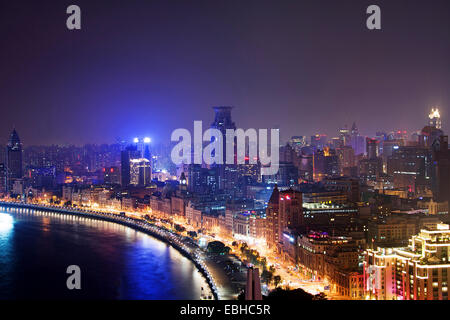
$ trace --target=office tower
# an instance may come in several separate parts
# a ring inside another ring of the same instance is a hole
[[[7,190],[6,185],[6,168],[5,164],[1,163],[0,164],[0,194],[2,194],[6,193]]]
[[[301,150],[297,153],[293,147],[289,144],[284,145],[286,146],[281,146],[279,150],[279,162],[282,163],[289,163],[295,166],[295,167],[299,167],[299,164],[301,160],[302,151]]]
[[[350,146],[351,144],[351,136],[350,131],[347,126],[346,124],[343,129],[342,127],[339,131],[339,139],[341,140],[342,144],[342,146]]]
[[[274,175],[267,175],[262,178],[264,183],[272,184],[276,184],[281,187],[289,187],[293,186],[298,183],[299,175],[299,171],[297,167],[293,163],[289,162],[279,162],[279,168],[278,172]]]
[[[130,160],[140,158],[140,153],[137,149],[137,145],[130,145],[125,148],[125,149],[121,151],[121,184],[124,188],[125,187],[129,186],[130,182]]]
[[[441,122],[440,113],[438,109],[439,108],[432,108],[430,113],[429,116],[429,126],[437,129],[441,129]]]
[[[22,145],[18,135],[15,129],[13,129],[8,142],[6,158],[7,162],[7,188],[9,192],[12,188],[14,181],[23,177],[22,168]]]
[[[202,168],[200,164],[189,164],[187,169],[188,175],[187,180],[188,186],[188,190],[191,192],[196,193],[200,193],[203,191],[204,185],[207,183],[201,179],[203,178],[202,174]]]
[[[339,159],[336,153],[336,150],[331,149],[328,147],[326,147],[322,150],[318,150],[314,152],[313,157],[313,177],[315,181],[319,181],[326,177],[331,177],[340,175],[339,164]]]
[[[29,180],[32,187],[37,188],[41,188],[50,189],[55,186],[56,178],[56,169],[53,165],[48,167],[28,167],[26,175]]]
[[[449,300],[448,287],[450,272],[449,258],[450,246],[450,235],[449,224],[438,224],[433,227],[427,227],[421,230],[419,234],[411,237],[409,246],[407,247],[370,249],[366,250],[364,264],[365,294],[367,299],[386,300]]]
[[[365,159],[360,160],[358,166],[358,173],[361,178],[367,181],[376,181],[383,173],[383,163],[382,158],[378,158],[370,159],[365,158]]]
[[[105,167],[107,168],[103,168],[103,179],[105,184],[111,185],[120,184],[121,182],[120,175],[120,171],[118,167]]]
[[[137,186],[148,186],[151,182],[151,178],[152,174],[150,162],[148,159],[142,158],[136,159],[130,159],[130,184]]]
[[[279,241],[278,235],[279,215],[279,191],[277,185],[275,185],[271,196],[268,202],[268,205],[266,209],[266,241],[269,248],[274,249]]]
[[[327,139],[327,135],[323,134],[318,134],[311,136],[311,140],[310,144],[314,149],[315,150],[319,150],[317,149],[323,150],[327,144],[328,140]]]
[[[365,138],[359,134],[359,131],[357,127],[355,122],[354,122],[351,129],[351,145],[354,150],[356,155],[363,154],[365,153]]]
[[[236,126],[231,117],[231,111],[233,107],[229,106],[219,106],[217,107],[213,107],[215,114],[214,122],[211,124],[211,128],[218,129],[222,134],[224,138],[223,145],[223,159],[225,163],[227,157],[226,144],[226,130],[231,129],[236,130]],[[236,164],[215,164],[212,167],[217,169],[218,179],[218,190],[222,190],[228,192],[234,193],[238,190],[236,190],[238,179],[238,169]],[[234,140],[234,158],[236,163],[236,154],[237,150],[236,141],[236,137]]]
[[[370,159],[376,159],[379,155],[379,141],[378,141],[375,139],[370,138],[366,138],[366,144],[367,158]]]
[[[211,128],[217,129],[221,132],[223,137],[225,138],[227,129],[231,129],[236,130],[236,126],[234,122],[232,121],[231,116],[231,111],[233,107],[229,106],[220,106],[216,107],[213,107],[215,114],[214,122],[211,124]],[[223,157],[225,163],[226,157],[226,149],[225,140],[224,142],[223,153]],[[235,147],[236,148],[236,144]]]
[[[421,131],[418,138],[419,144],[420,145],[426,147],[431,147],[435,141],[439,140],[440,137],[444,134],[442,130],[432,126],[425,126]]]
[[[245,300],[262,300],[261,286],[259,272],[259,268],[257,268],[249,267],[247,273],[247,279],[245,291]]]
[[[347,194],[348,201],[355,203],[360,201],[361,197],[360,183],[358,178],[346,177],[337,177],[335,178],[327,178],[322,181],[324,188],[328,191],[338,191],[344,194]]]
[[[344,146],[344,147],[336,149],[336,152],[338,159],[340,174],[342,175],[346,175],[346,173],[350,172],[350,169],[346,170],[346,168],[354,168],[355,166],[355,154],[353,148],[350,146]]]
[[[434,169],[433,174],[432,190],[435,201],[440,202],[450,201],[450,152],[448,148],[448,136],[440,136],[439,139],[434,142],[432,147],[433,153],[433,157],[432,155]]]
[[[0,145],[0,164],[5,164],[6,166],[6,147],[2,145],[1,147]]]
[[[298,168],[299,170],[299,178],[305,181],[309,181],[309,182],[313,181],[313,154],[303,154],[303,151],[299,158]]]
[[[413,146],[400,146],[399,148],[395,149],[392,155],[387,162],[387,171],[389,176],[393,177],[393,183],[395,188],[403,189],[412,192],[423,192],[429,183],[425,178],[426,170],[426,158],[428,163],[430,160],[430,156],[428,148],[425,148]]]
[[[294,229],[300,227],[304,225],[303,212],[303,195],[301,192],[290,189],[288,190],[280,192],[279,203],[279,218],[278,239],[281,239],[282,235],[286,228]]]
[[[150,146],[149,147],[151,140],[149,137],[141,138],[136,137],[133,141],[136,148],[139,153],[139,158],[144,158],[151,161]]]

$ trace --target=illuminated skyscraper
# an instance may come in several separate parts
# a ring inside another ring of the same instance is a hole
[[[143,158],[150,160],[151,160],[150,150],[149,145],[151,141],[150,137],[140,138],[135,137],[133,141],[136,146],[137,150],[140,152],[140,157]]]
[[[138,186],[148,186],[151,182],[151,174],[152,176],[150,161],[144,158],[137,159],[130,159],[130,184]]]
[[[430,113],[429,116],[429,126],[430,126],[437,129],[441,129],[441,122],[440,113],[438,109],[439,108],[432,108]]]
[[[11,191],[14,180],[23,178],[22,165],[22,145],[20,140],[18,134],[14,128],[8,141],[6,158],[7,164],[7,185],[8,191]]]
[[[141,158],[140,153],[137,149],[137,145],[130,145],[125,148],[125,149],[121,151],[121,184],[123,187],[127,187],[130,183],[130,160],[132,159]]]
[[[339,138],[342,142],[343,147],[344,146],[347,146],[351,145],[351,138],[350,131],[347,127],[347,125],[345,125],[345,127],[340,129],[339,132]]]

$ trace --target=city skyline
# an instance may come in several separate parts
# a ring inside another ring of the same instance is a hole
[[[0,9],[0,106],[0,299],[79,300],[187,300],[182,307],[162,309],[166,316],[269,315],[278,316],[279,310],[299,310],[297,304],[285,301],[342,300],[449,300],[450,260],[450,0],[338,0],[92,0],[63,1],[6,1]],[[195,300],[233,300],[238,303],[203,306]],[[272,310],[272,301],[280,302],[282,307]],[[253,299],[263,303],[246,304]]]
[[[188,126],[195,120],[209,121],[211,105],[234,105],[234,115],[242,128],[268,128],[279,127],[283,141],[293,136],[323,133],[331,137],[339,128],[356,122],[362,134],[369,136],[377,130],[412,130],[420,127],[430,107],[440,107],[444,131],[448,131],[450,98],[447,84],[450,80],[448,31],[450,22],[447,1],[434,1],[426,6],[405,1],[378,1],[383,13],[383,29],[372,33],[365,28],[365,1],[282,3],[264,1],[239,3],[225,2],[208,3],[201,1],[188,5],[181,2],[148,2],[130,1],[127,9],[111,6],[102,1],[78,3],[83,13],[83,28],[77,33],[65,29],[65,5],[45,1],[38,4],[7,3],[1,14],[2,31],[8,26],[8,33],[2,38],[4,50],[0,56],[0,65],[5,74],[0,91],[0,102],[5,108],[0,124],[0,137],[6,137],[13,126],[17,128],[27,145],[113,143],[117,137],[132,138],[135,134],[152,137],[154,141],[167,141],[174,129]],[[21,12],[12,18],[5,12]]]
[[[432,119],[438,119],[439,125],[437,128],[441,129],[445,128],[445,122],[442,128],[442,124],[441,109],[437,108],[429,108],[428,116],[424,119],[422,126],[410,131],[408,130],[396,130],[398,129],[385,130],[379,129],[370,134],[361,134],[361,129],[354,120],[351,126],[346,124],[338,128],[334,134],[329,135],[325,134],[327,140],[331,141],[333,139],[338,138],[342,134],[343,130],[348,130],[349,133],[354,129],[356,129],[358,134],[363,137],[372,138],[381,133],[388,135],[395,135],[396,133],[406,135],[410,137],[415,134],[419,134],[424,126],[430,125],[436,127],[436,123],[431,124]],[[152,138],[147,135],[135,135],[137,134],[126,137],[116,137],[115,141],[105,141],[97,143],[88,142],[86,143],[78,144],[67,142],[59,144],[54,143],[48,144],[44,144],[40,143],[36,144],[29,144],[21,142],[22,146],[27,147],[48,147],[52,146],[71,147],[71,146],[80,147],[91,145],[95,146],[120,144],[118,145],[136,144],[140,141],[141,143],[145,141],[145,144],[150,144],[162,146],[165,145],[167,146],[174,143],[170,141],[170,136],[166,140],[154,142]],[[311,135],[299,134],[282,138],[280,133],[280,139],[281,145],[284,145],[294,138],[302,137],[306,141],[311,142],[312,137],[318,135],[323,135],[319,131]],[[17,134],[16,126],[13,126],[11,130]],[[3,145],[7,145],[10,138],[8,138]],[[214,109],[218,107],[211,107]],[[2,144],[0,141],[0,147]]]

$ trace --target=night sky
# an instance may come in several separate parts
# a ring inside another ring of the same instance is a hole
[[[99,0],[77,1],[15,1],[0,2],[0,143],[4,145],[14,125],[24,144],[59,144],[112,143],[119,137],[129,139],[137,135],[149,135],[156,141],[169,141],[171,132],[178,127],[192,130],[194,120],[204,120],[204,127],[213,122],[213,105],[234,105],[233,118],[237,126],[243,128],[280,128],[282,141],[293,135],[309,135],[322,132],[334,137],[339,127],[356,121],[363,135],[374,135],[377,130],[419,130],[426,124],[429,109],[436,104],[441,109],[443,128],[447,134],[450,127],[450,0],[407,1],[355,0],[306,1],[296,0],[215,0],[105,1]],[[366,27],[366,7],[372,4],[380,5],[382,13],[382,31],[369,31]],[[80,5],[82,12],[82,31],[69,31],[66,27],[66,8],[72,4]]]

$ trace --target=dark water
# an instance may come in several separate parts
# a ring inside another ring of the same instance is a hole
[[[177,251],[166,244],[145,234],[117,224],[74,216],[24,209],[0,207],[0,299],[15,299],[19,298],[30,299],[199,299],[201,288],[207,286],[200,273],[191,262]],[[68,290],[65,282],[69,276],[66,272],[68,265],[78,265],[81,270],[81,290]]]

